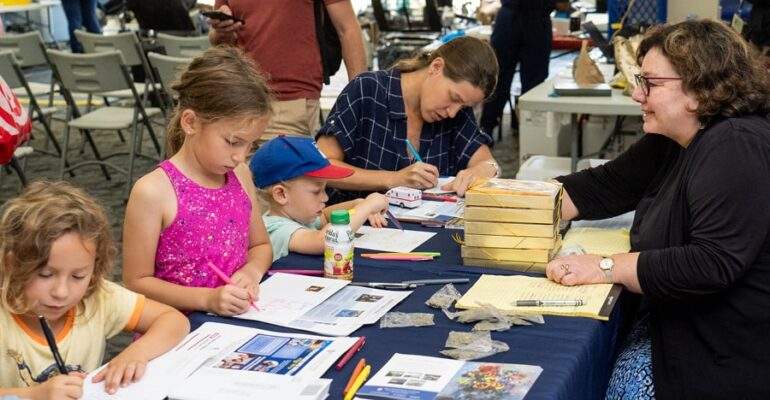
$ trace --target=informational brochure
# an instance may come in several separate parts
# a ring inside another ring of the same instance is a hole
[[[293,274],[277,273],[265,281],[260,287],[260,295],[257,304],[259,311],[251,309],[235,318],[254,320],[331,336],[347,336],[365,324],[375,323],[387,312],[409,295],[411,291],[392,291],[363,287],[347,286],[349,281]]]
[[[386,313],[408,296],[412,291],[394,291],[355,286],[346,286],[321,304],[290,324],[291,327],[323,334],[337,336],[347,336],[364,325],[375,323]]]
[[[542,372],[542,367],[529,365],[474,362],[396,353],[357,393],[357,397],[369,399],[375,398],[403,400],[475,400],[479,399],[522,400]]]
[[[259,310],[251,308],[246,313],[236,316],[239,318],[259,321],[287,327],[293,321],[298,319],[323,302],[348,284],[347,280],[326,278],[294,274],[276,273],[260,284],[259,298],[256,303]]]
[[[436,234],[431,232],[408,230],[404,230],[389,228],[375,228],[368,226],[363,226],[356,232],[354,242],[355,248],[362,248],[372,250],[390,252],[411,252]]]
[[[211,322],[207,322],[191,333],[172,350],[148,363],[145,374],[140,381],[119,390],[115,395],[109,395],[105,392],[103,383],[93,384],[90,379],[104,367],[90,373],[84,382],[84,398],[89,400],[124,399],[160,400],[165,398],[189,400],[214,398],[239,400],[252,398],[321,399],[327,397],[330,380],[319,379],[333,363],[353,345],[358,338],[336,338],[274,332],[246,327]]]
[[[223,350],[206,359],[201,366],[187,376],[169,394],[169,399],[190,400],[218,399],[233,400],[260,398],[301,399],[324,399],[328,394],[330,380],[319,379],[333,363],[343,355],[355,342],[358,338],[337,338],[274,332],[251,328],[215,323],[205,323],[198,329],[205,331],[221,331],[229,336],[239,338]]]

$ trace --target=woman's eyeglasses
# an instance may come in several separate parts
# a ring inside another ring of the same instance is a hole
[[[645,96],[649,96],[650,88],[654,86],[658,86],[659,85],[649,82],[652,80],[682,80],[682,77],[647,77],[640,74],[634,74],[636,85],[641,88]]]

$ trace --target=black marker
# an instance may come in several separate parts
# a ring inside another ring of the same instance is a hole
[[[38,318],[45,337],[53,355],[54,360],[59,370],[62,375],[67,375],[68,373],[66,366],[62,359],[57,347],[55,338],[53,333],[48,325],[46,320],[44,316],[40,315],[39,314]]]

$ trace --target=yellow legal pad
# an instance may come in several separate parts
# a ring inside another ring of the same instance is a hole
[[[607,321],[612,310],[622,289],[621,285],[599,284],[568,287],[553,282],[545,278],[522,276],[510,276],[490,275],[484,274],[457,303],[456,308],[477,308],[481,304],[489,304],[507,313],[514,314],[537,314],[585,317]],[[513,305],[518,300],[578,300],[583,300],[584,305],[573,307],[517,307]]]

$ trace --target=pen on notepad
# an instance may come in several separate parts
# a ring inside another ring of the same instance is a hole
[[[207,264],[210,269],[226,284],[233,284],[230,278],[226,275],[215,265],[210,261]],[[256,311],[260,311],[260,310],[255,303],[249,294],[249,301],[251,305]]]
[[[419,162],[422,162],[422,160],[417,150],[411,143],[408,139],[404,140],[406,141],[407,147],[412,154],[415,160]]]
[[[537,307],[540,306],[546,307],[557,306],[581,306],[585,304],[582,299],[578,299],[576,300],[518,300],[513,303],[514,306],[521,307],[533,306]]]
[[[66,366],[58,350],[55,337],[48,324],[44,316],[40,315],[38,317],[43,332],[47,342],[51,351],[56,365],[61,375],[67,375],[68,373]]]

